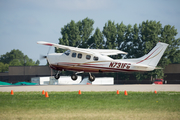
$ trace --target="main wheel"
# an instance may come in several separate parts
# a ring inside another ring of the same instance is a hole
[[[71,79],[75,81],[76,79],[77,81],[77,76],[78,75],[75,74],[71,75]]]
[[[54,77],[55,79],[59,79],[60,78],[60,74],[58,73],[54,75]]]
[[[93,75],[89,75],[89,79],[92,83],[95,79],[95,76]]]

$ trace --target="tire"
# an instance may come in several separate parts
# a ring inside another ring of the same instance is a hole
[[[60,78],[60,74],[55,74],[54,77],[55,79],[59,79]]]
[[[77,81],[77,76],[78,75],[75,74],[71,75],[71,79],[75,81],[76,79]]]
[[[89,79],[92,83],[95,79],[95,76],[94,75],[90,75],[92,76],[89,76]]]

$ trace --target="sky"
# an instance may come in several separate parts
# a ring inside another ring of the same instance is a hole
[[[176,38],[180,38],[180,10],[179,6],[180,4],[180,0],[0,0],[0,56],[9,52],[14,49],[18,49],[34,61],[39,60],[41,65],[45,65],[47,60],[40,60],[40,54],[41,55],[46,55],[49,50],[49,54],[54,52],[54,48],[37,44],[37,41],[45,41],[55,43],[59,43],[58,39],[63,36],[61,36],[61,28],[68,24],[72,19],[76,22],[83,20],[87,17],[94,20],[94,31],[97,27],[101,30],[103,30],[104,25],[110,20],[115,22],[116,24],[122,22],[126,25],[131,24],[131,25],[138,24],[138,25],[144,21],[149,20],[155,20],[157,23],[159,20],[162,26],[168,25],[175,26],[178,32]]]

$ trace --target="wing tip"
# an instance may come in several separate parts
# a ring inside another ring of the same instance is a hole
[[[51,43],[46,42],[42,41],[37,41],[37,44],[45,45],[49,46],[53,46],[53,44]]]

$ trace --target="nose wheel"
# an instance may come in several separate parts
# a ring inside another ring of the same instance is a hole
[[[60,77],[60,72],[58,71],[54,76],[55,79],[59,79]]]
[[[92,83],[95,79],[95,76],[90,73],[89,74],[89,79]]]

